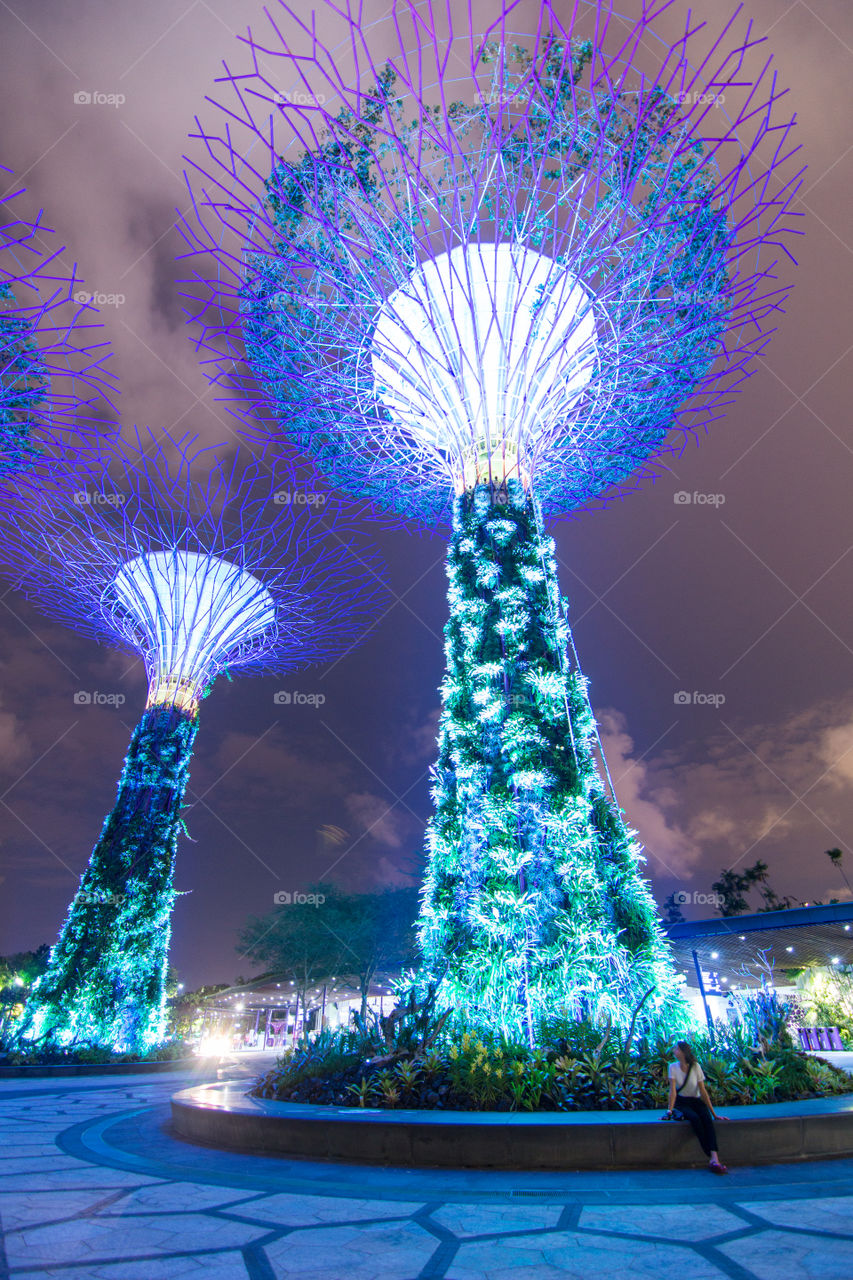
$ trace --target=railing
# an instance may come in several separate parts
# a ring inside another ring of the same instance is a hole
[[[799,1028],[799,1035],[801,1048],[808,1051],[843,1051],[845,1047],[841,1040],[838,1027],[814,1027],[812,1028]]]

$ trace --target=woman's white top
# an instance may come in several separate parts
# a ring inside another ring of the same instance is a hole
[[[677,1062],[669,1064],[668,1071],[669,1079],[675,1082],[677,1092],[681,1093],[686,1097],[693,1097],[698,1098],[700,1095],[699,1084],[705,1080],[701,1065],[697,1062],[686,1073]],[[689,1074],[689,1081],[685,1089],[684,1085]]]

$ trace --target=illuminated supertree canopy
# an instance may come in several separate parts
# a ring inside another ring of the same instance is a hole
[[[425,0],[408,0],[385,23],[362,27],[359,11],[322,6],[308,18],[281,2],[266,33],[245,38],[253,62],[245,74],[227,70],[213,123],[197,131],[207,159],[191,159],[195,219],[184,228],[194,275],[189,291],[199,353],[248,431],[283,432],[312,454],[336,483],[403,514],[451,524],[446,677],[421,923],[426,969],[443,978],[445,998],[532,1038],[537,1017],[554,1005],[630,1018],[645,997],[648,1009],[678,1013],[677,984],[640,865],[641,851],[599,773],[595,727],[558,590],[552,545],[541,518],[605,500],[654,471],[655,459],[720,417],[768,340],[788,290],[779,277],[800,179],[775,73],[734,17],[716,39],[689,15],[682,39],[669,46],[656,35],[655,22],[671,3],[648,4],[635,22],[620,21],[609,3],[538,4],[532,29],[518,31],[519,5],[460,14]],[[318,35],[345,21],[346,37],[335,52]]]
[[[107,817],[42,978],[36,983],[23,1020],[24,1039],[104,1044],[120,1051],[143,1051],[163,1039],[166,971],[174,897],[173,871],[200,702],[222,672],[290,670],[342,656],[374,621],[381,597],[377,562],[358,540],[353,512],[321,493],[299,502],[306,480],[283,462],[206,448],[165,435],[157,442],[139,437],[102,459],[102,468],[68,473],[44,488],[38,502],[29,495],[7,507],[0,522],[0,560],[38,607],[87,634],[140,655],[145,663],[149,689],[146,707],[131,740],[114,807]]]
[[[0,477],[32,473],[33,481],[56,465],[80,456],[99,435],[105,434],[116,391],[115,378],[107,366],[111,348],[73,265],[66,262],[65,250],[39,213],[32,221],[22,217],[23,190],[15,190],[0,199],[0,455]],[[0,174],[10,173],[0,165]]]

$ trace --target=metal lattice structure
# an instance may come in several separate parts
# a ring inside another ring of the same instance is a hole
[[[562,513],[620,490],[655,472],[652,461],[720,417],[763,350],[789,290],[777,275],[795,225],[792,204],[801,181],[775,71],[760,56],[750,23],[739,34],[734,17],[714,41],[689,15],[683,38],[650,59],[644,52],[668,3],[647,4],[636,23],[620,23],[610,4],[575,3],[568,22],[549,0],[539,6],[535,28],[516,30],[516,4],[476,16],[412,0],[375,28],[360,25],[360,10],[321,6],[312,19],[280,2],[265,33],[246,37],[251,68],[224,74],[209,123],[199,124],[189,177],[197,216],[184,226],[189,258],[197,269],[188,290],[201,359],[245,423],[288,433],[342,486],[427,522],[448,519],[452,496],[475,478],[519,475],[532,486],[545,514]],[[339,52],[323,44],[318,33],[336,26],[345,36]]]
[[[358,537],[358,509],[344,506],[317,486],[309,474],[267,454],[252,458],[245,450],[197,446],[194,439],[137,435],[134,440],[100,456],[100,466],[66,472],[33,502],[28,494],[9,505],[0,527],[0,562],[37,606],[83,633],[141,655],[149,678],[149,705],[174,704],[195,714],[204,691],[225,670],[285,671],[335,658],[358,639],[374,616],[381,574],[375,556]]]
[[[642,866],[642,851],[600,772],[595,725],[558,589],[553,544],[542,532],[542,518],[606,500],[656,472],[657,460],[720,417],[764,349],[788,291],[778,267],[787,256],[800,175],[775,73],[736,14],[716,38],[688,14],[683,36],[672,45],[655,36],[655,24],[673,1],[644,2],[637,21],[622,21],[609,1],[455,6],[404,0],[373,26],[356,5],[320,4],[310,16],[279,0],[263,33],[247,35],[248,68],[226,72],[198,130],[189,176],[195,216],[186,222],[189,312],[200,357],[249,436],[284,435],[311,454],[336,484],[402,515],[451,525],[445,679],[419,930],[425,978],[437,983],[440,1004],[532,1044],[548,1016],[616,1020],[623,1026],[683,1026],[689,1018]]]
[[[74,264],[67,263],[65,249],[39,213],[33,220],[23,216],[23,188],[0,197],[0,478],[30,475],[32,483],[58,465],[90,454],[98,438],[110,434],[117,380],[107,365],[112,350]],[[0,166],[0,176],[12,176],[10,171]]]

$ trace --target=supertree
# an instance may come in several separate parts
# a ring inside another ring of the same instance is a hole
[[[360,7],[326,5],[307,18],[281,2],[265,34],[246,37],[251,67],[226,74],[214,124],[197,128],[206,157],[190,159],[195,215],[184,227],[192,269],[189,312],[204,363],[249,429],[288,434],[341,486],[405,515],[450,525],[447,663],[419,932],[426,973],[441,981],[442,999],[493,1026],[532,1037],[546,1010],[629,1020],[645,998],[644,1015],[684,1017],[675,973],[641,866],[642,855],[599,765],[597,732],[557,584],[553,542],[543,532],[543,518],[607,500],[654,471],[652,460],[718,418],[764,348],[788,290],[777,278],[800,176],[789,167],[791,119],[779,119],[780,89],[748,26],[738,35],[732,18],[717,39],[689,17],[681,40],[664,45],[653,24],[671,3],[645,3],[638,21],[621,21],[607,2],[534,6],[534,28],[519,33],[517,4],[491,7],[480,30],[473,11],[405,0],[385,22],[362,28]],[[319,37],[336,29],[343,35],[336,54]]]
[[[20,1028],[23,1040],[99,1044],[124,1052],[143,1052],[163,1039],[166,972],[174,898],[173,871],[200,703],[220,673],[295,669],[343,655],[373,619],[382,594],[374,555],[359,545],[355,511],[314,490],[284,461],[198,446],[192,438],[172,439],[166,432],[157,440],[137,436],[102,459],[102,467],[64,475],[42,489],[39,499],[11,503],[0,518],[0,560],[29,597],[48,614],[99,640],[124,647],[144,659],[149,687],[147,703],[131,739],[113,808],[107,817],[43,975],[35,985]]]
[[[47,471],[85,453],[101,435],[108,433],[116,381],[107,364],[112,349],[74,266],[65,262],[65,250],[39,212],[32,220],[23,215],[24,189],[12,189],[0,198],[0,478],[30,474],[33,485]],[[11,171],[0,165],[0,180],[11,178]]]

